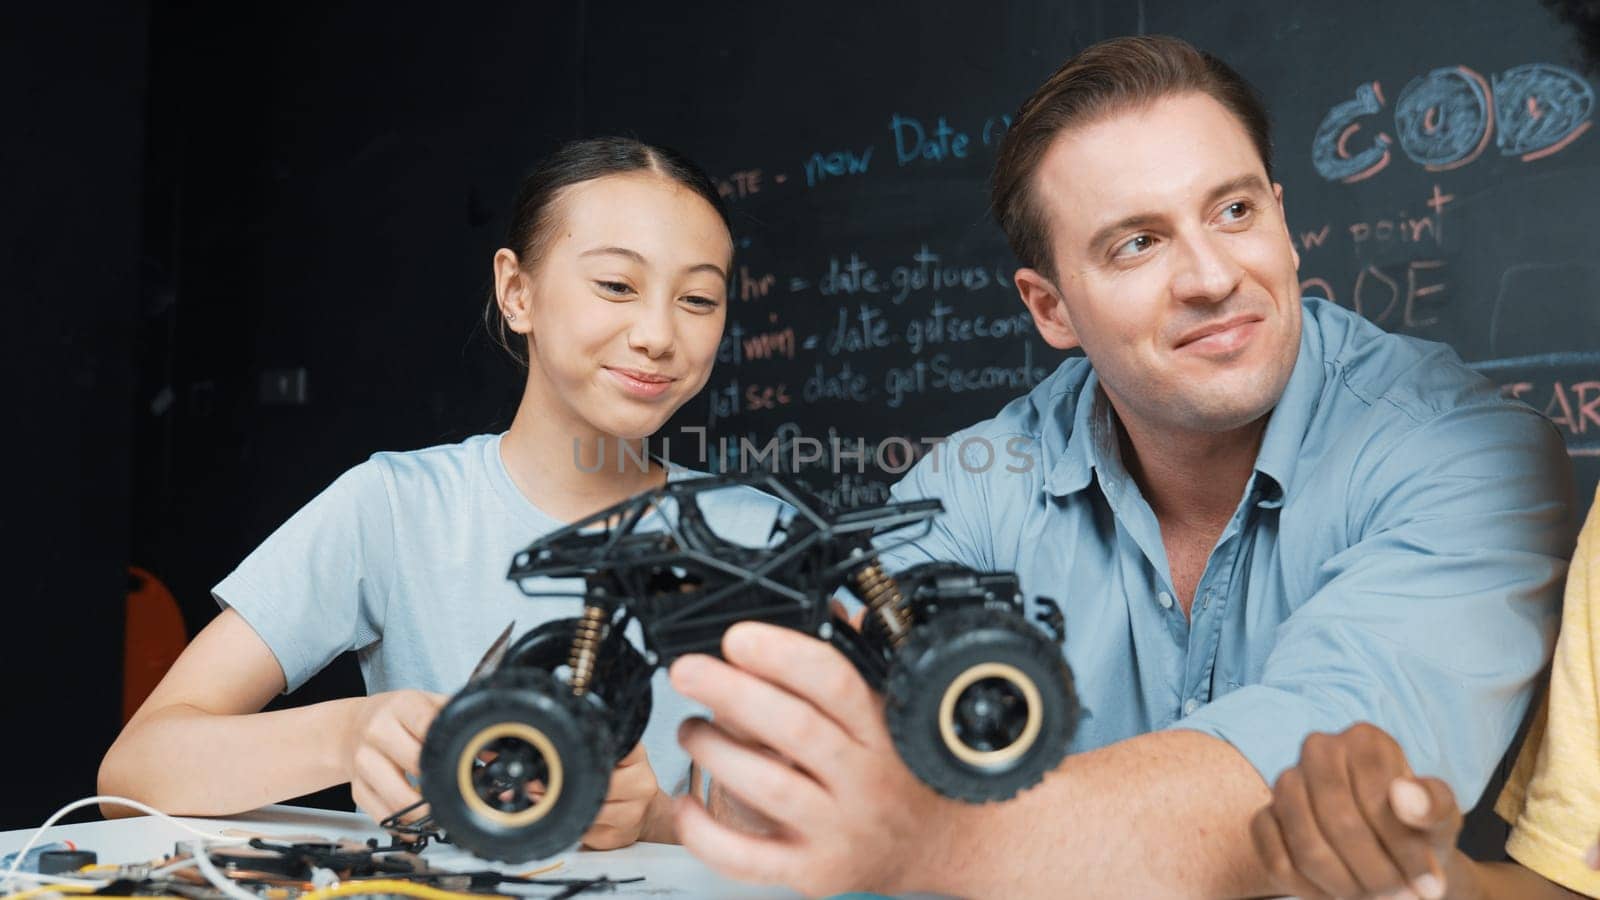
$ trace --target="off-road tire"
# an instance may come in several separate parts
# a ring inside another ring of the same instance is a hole
[[[515,862],[546,858],[574,846],[594,820],[608,791],[614,749],[602,714],[545,671],[517,668],[500,671],[460,692],[442,708],[425,737],[421,753],[421,790],[434,818],[451,842],[485,859]],[[523,809],[505,809],[505,801],[492,801],[473,788],[484,777],[484,769],[473,762],[483,749],[509,744],[525,749],[544,743],[533,771],[542,770],[550,793]]]
[[[1037,783],[1063,760],[1078,717],[1078,706],[1070,671],[1059,647],[1014,610],[972,606],[947,611],[912,629],[891,665],[885,693],[887,725],[902,760],[922,780],[944,796],[973,803],[1006,800]],[[975,709],[995,710],[997,701],[1002,714],[998,719],[974,719],[962,715]],[[998,732],[966,728],[970,722],[997,723]],[[982,738],[996,735],[1003,740],[987,743]]]

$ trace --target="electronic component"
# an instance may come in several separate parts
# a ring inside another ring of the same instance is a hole
[[[48,875],[70,873],[97,863],[97,854],[93,851],[78,849],[58,849],[44,851],[38,858],[38,870],[40,874]]]

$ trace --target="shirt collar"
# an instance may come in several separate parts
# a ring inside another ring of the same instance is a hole
[[[1309,310],[1303,308],[1299,351],[1288,382],[1269,419],[1255,465],[1260,501],[1262,506],[1280,506],[1284,499],[1284,493],[1291,485],[1307,434],[1319,403],[1326,377],[1318,323]],[[1271,482],[1263,482],[1261,475]]]
[[[1045,490],[1060,497],[1073,494],[1089,486],[1095,468],[1101,464],[1109,452],[1115,459],[1116,447],[1115,430],[1108,403],[1103,401],[1098,386],[1098,375],[1091,369],[1076,394],[1064,395],[1060,406],[1052,411],[1055,415],[1071,413],[1071,426],[1067,442],[1045,480]]]
[[[1291,376],[1269,419],[1256,461],[1254,490],[1261,506],[1274,507],[1282,505],[1285,491],[1293,477],[1307,431],[1314,416],[1325,380],[1319,325],[1303,305],[1299,348]],[[1060,497],[1073,494],[1087,487],[1098,468],[1109,481],[1124,477],[1112,409],[1098,386],[1098,375],[1091,369],[1077,393],[1063,395],[1060,405],[1050,412],[1057,417],[1070,411],[1072,422],[1066,445],[1045,479],[1045,490]]]

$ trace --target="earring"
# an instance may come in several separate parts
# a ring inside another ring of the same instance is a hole
[[[507,310],[504,314],[507,320],[515,320],[516,316],[515,312],[511,310]]]

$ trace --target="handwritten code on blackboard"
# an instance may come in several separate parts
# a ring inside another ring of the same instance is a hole
[[[1221,4],[1150,3],[942,11],[936,19],[866,9],[848,23],[786,11],[762,29],[742,20],[727,33],[767,37],[727,42],[671,22],[620,23],[611,48],[653,73],[646,83],[622,82],[591,58],[587,132],[619,131],[680,148],[711,167],[734,216],[738,246],[728,326],[709,389],[668,426],[707,428],[712,467],[734,468],[753,452],[797,469],[838,503],[881,502],[895,478],[939,437],[988,416],[1047,376],[1064,356],[1040,341],[1011,283],[1017,264],[987,212],[987,178],[1014,108],[1067,56],[1099,38],[1143,31],[1178,34],[1224,57],[1261,90],[1274,117],[1275,176],[1282,184],[1304,290],[1352,309],[1390,331],[1449,343],[1472,366],[1548,416],[1566,437],[1586,503],[1600,477],[1600,137],[1594,133],[1596,86],[1562,27],[1534,0],[1440,4],[1401,0],[1298,9],[1259,0]],[[812,443],[858,450],[846,465],[805,451]]]

